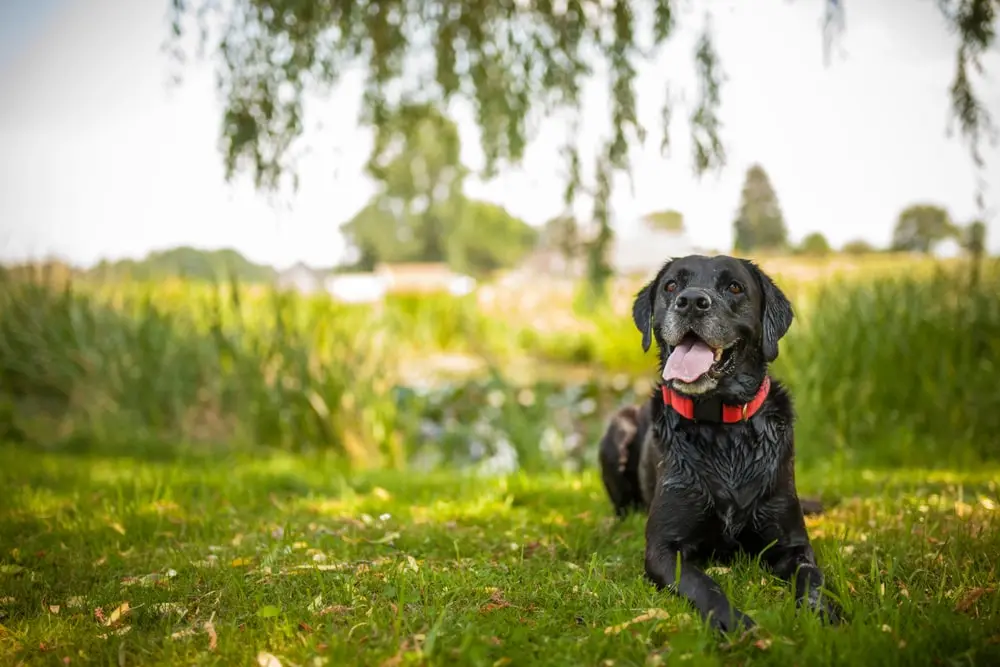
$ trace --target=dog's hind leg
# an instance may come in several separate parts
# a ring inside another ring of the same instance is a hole
[[[825,508],[821,500],[817,498],[800,498],[800,505],[804,516],[824,514]]]
[[[638,435],[638,407],[628,406],[621,409],[613,416],[599,445],[599,458],[603,483],[618,517],[623,518],[632,510],[639,511],[645,509],[639,482],[638,471],[642,442]]]

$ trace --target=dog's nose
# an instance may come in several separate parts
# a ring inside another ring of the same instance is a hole
[[[687,288],[680,293],[675,300],[673,306],[674,310],[682,314],[692,313],[695,314],[702,314],[706,312],[711,308],[712,302],[711,297],[707,291],[699,288]]]

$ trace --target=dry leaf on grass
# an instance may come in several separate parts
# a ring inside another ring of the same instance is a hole
[[[608,627],[604,629],[605,634],[617,634],[634,624],[654,619],[666,620],[670,617],[669,613],[661,609],[649,609],[644,613],[629,621],[613,626]]]
[[[257,664],[261,667],[282,667],[282,663],[273,655],[267,652],[258,652],[257,659]]]
[[[331,614],[341,614],[349,612],[351,609],[351,607],[343,605],[332,605],[315,612],[317,616],[321,616]]]
[[[209,640],[209,651],[215,651],[217,647],[217,634],[212,620],[210,619],[204,623],[204,629],[208,636]]]
[[[991,587],[985,588],[979,587],[968,591],[965,596],[960,599],[956,604],[955,611],[962,613],[969,611],[984,594],[991,593],[995,590]]]
[[[487,603],[480,608],[480,612],[491,612],[502,608],[511,607],[510,603],[504,599],[502,590],[494,590],[490,598],[490,602]]]
[[[131,608],[127,600],[114,610],[111,613],[104,621],[103,624],[109,627],[121,621],[123,617],[130,613]]]

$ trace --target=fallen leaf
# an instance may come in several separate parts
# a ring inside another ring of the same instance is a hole
[[[282,663],[274,655],[263,651],[257,654],[257,664],[261,667],[282,667]]]
[[[511,606],[509,602],[504,599],[502,591],[494,589],[490,598],[490,602],[482,606],[480,610],[482,612],[490,612],[499,609],[509,607]]]
[[[331,614],[340,614],[345,613],[351,610],[351,607],[346,606],[342,605],[331,605],[315,613],[320,616]]]
[[[111,613],[104,622],[104,626],[111,626],[119,622],[123,617],[129,613],[131,609],[127,600],[114,610]]]
[[[963,613],[971,609],[980,598],[985,594],[992,593],[994,589],[992,587],[986,588],[979,587],[971,590],[960,600],[957,603],[955,607],[955,611]]]
[[[648,620],[657,619],[664,620],[670,617],[669,613],[661,609],[650,609],[644,613],[629,621],[613,626],[608,627],[604,629],[605,634],[617,634],[633,624],[643,622]]]
[[[209,651],[215,651],[217,647],[217,634],[212,619],[205,622],[203,627],[209,638]]]
[[[389,531],[382,537],[376,540],[370,540],[369,542],[372,544],[387,544],[400,537],[401,534],[399,532]]]
[[[406,563],[402,567],[403,570],[409,570],[414,572],[418,572],[419,568],[417,562],[413,556],[407,554],[406,559]]]
[[[126,530],[119,522],[113,522],[109,524],[110,529],[111,528],[122,535],[126,535]]]
[[[769,638],[763,638],[754,642],[754,646],[760,650],[765,651],[769,649],[772,644],[772,640]]]
[[[0,574],[17,574],[25,570],[25,568],[19,565],[15,564],[4,564],[0,566]]]
[[[49,611],[53,614],[59,614],[60,610],[60,606],[58,605],[50,605],[49,607]]]
[[[179,614],[182,614],[186,612],[185,608],[181,604],[172,602],[165,602],[153,605],[153,609],[162,615],[167,615],[175,612]]]
[[[231,567],[239,567],[249,565],[252,561],[248,558],[236,558],[231,561]]]
[[[307,623],[304,621],[300,621],[298,625],[299,628],[304,631],[308,633],[312,633],[313,631],[312,627]]]

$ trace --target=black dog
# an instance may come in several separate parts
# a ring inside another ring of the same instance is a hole
[[[817,565],[804,522],[803,505],[797,496],[794,473],[793,404],[781,384],[767,375],[768,364],[778,356],[778,342],[792,324],[793,309],[782,291],[752,262],[725,256],[709,257],[694,255],[668,262],[636,296],[632,313],[646,351],[654,338],[658,346],[661,380],[649,402],[621,409],[612,420],[599,446],[603,482],[619,517],[632,510],[646,511],[645,575],[660,589],[667,587],[689,600],[714,627],[724,631],[755,623],[731,604],[721,589],[698,565],[709,557],[726,559],[739,551],[760,555],[776,575],[793,582],[797,605],[805,604],[832,622],[839,622],[838,613],[822,593],[825,578]],[[821,511],[813,501],[808,510]]]

